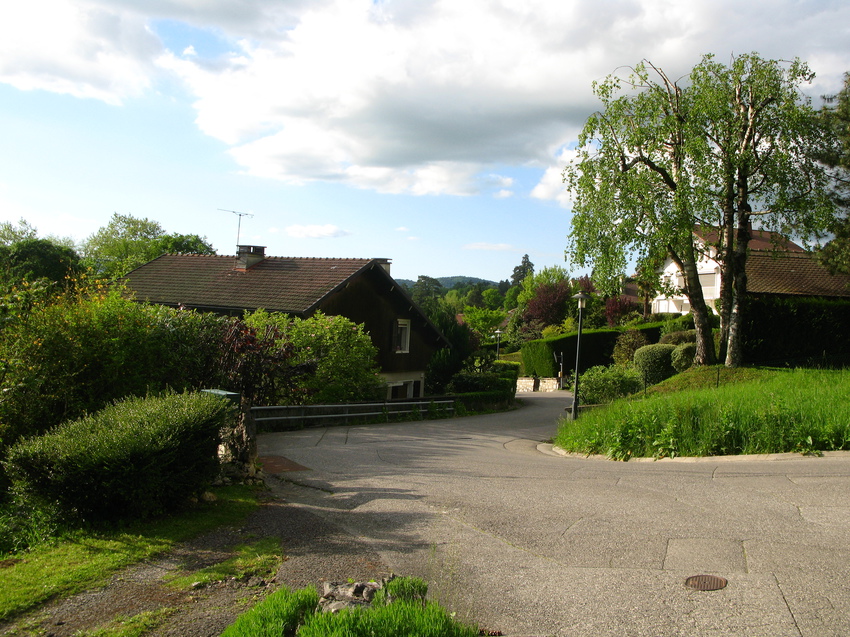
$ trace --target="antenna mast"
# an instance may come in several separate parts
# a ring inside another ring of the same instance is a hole
[[[251,217],[255,216],[250,213],[245,213],[232,210],[222,209],[217,210],[223,211],[230,212],[238,216],[237,241],[236,243],[238,248],[240,239],[241,229],[241,218],[244,216]]]

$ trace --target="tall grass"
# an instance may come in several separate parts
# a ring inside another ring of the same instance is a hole
[[[577,421],[562,421],[554,443],[565,450],[590,454],[604,454],[614,459],[627,460],[632,457],[664,457],[824,451],[850,448],[850,370],[789,370],[771,372],[763,378],[709,389],[695,389],[666,394],[654,394],[642,399],[621,400],[605,408],[584,412]]]

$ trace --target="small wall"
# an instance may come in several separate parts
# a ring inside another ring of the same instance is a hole
[[[517,382],[517,393],[537,391],[542,392],[553,392],[559,390],[559,378],[541,378],[537,379],[530,377],[520,377]]]

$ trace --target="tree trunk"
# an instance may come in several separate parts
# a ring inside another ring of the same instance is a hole
[[[746,266],[748,246],[750,237],[749,226],[749,215],[741,212],[735,234],[735,246],[733,258],[730,264],[733,278],[733,297],[729,320],[728,342],[725,361],[726,367],[739,367],[743,362],[742,323],[743,316],[742,304],[747,292],[747,283]]]
[[[696,332],[696,351],[694,359],[694,365],[713,365],[716,361],[714,343],[708,307],[705,301],[698,273],[694,249],[692,244],[688,252],[689,258],[681,259],[672,247],[668,247],[668,252],[680,271],[683,275],[686,295],[690,304]]]

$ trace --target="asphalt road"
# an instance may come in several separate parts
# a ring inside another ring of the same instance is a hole
[[[841,451],[821,458],[792,455],[628,463],[557,455],[545,441],[555,433],[557,419],[569,401],[563,394],[525,394],[525,407],[508,413],[438,421],[316,429],[261,435],[260,456],[283,456],[304,468],[280,474],[286,499],[337,524],[375,549],[397,574],[422,576],[431,583],[431,593],[460,617],[511,636],[642,635],[646,636],[850,636],[850,455]],[[722,590],[698,591],[684,585],[689,575],[716,574],[729,582]]]

